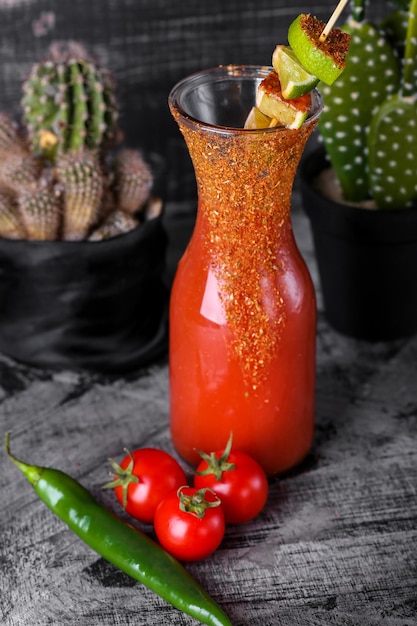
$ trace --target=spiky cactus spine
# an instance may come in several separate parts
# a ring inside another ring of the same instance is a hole
[[[328,154],[342,189],[344,199],[352,201],[363,201],[369,197],[369,177],[367,156],[368,150],[368,132],[376,108],[388,97],[398,91],[399,81],[399,66],[398,61],[388,42],[381,32],[364,18],[364,0],[354,0],[352,15],[343,29],[351,34],[351,42],[345,70],[339,79],[330,87],[321,85],[325,107],[319,122],[320,131]]]
[[[66,51],[54,52],[49,60],[34,65],[29,77],[23,85],[22,105],[32,151],[43,155],[52,160],[59,154],[86,148],[101,153],[116,132],[117,112],[114,91],[114,85],[109,73],[92,62],[79,46],[73,47]]]
[[[115,190],[117,207],[121,210],[131,214],[135,213],[143,207],[149,198],[150,193],[153,181],[153,177],[151,169],[138,151],[128,149],[124,149],[117,155],[115,163]]]
[[[34,188],[25,190],[19,197],[19,212],[23,221],[27,235],[27,239],[34,240],[50,240],[52,241],[57,239],[60,220],[60,215],[57,204],[57,198],[53,190],[44,186],[43,184],[39,184]]]
[[[56,169],[58,178],[63,190],[63,238],[67,240],[77,240],[84,239],[98,218],[103,191],[103,177],[97,157],[90,151],[79,152],[63,155],[58,159]]]
[[[14,150],[18,148],[23,148],[23,140],[19,132],[17,125],[11,117],[6,114],[0,112],[0,152],[7,152],[10,150]]]
[[[36,184],[40,171],[38,162],[26,151],[16,149],[12,149],[9,153],[0,155],[0,183],[13,190],[18,194],[28,188]]]
[[[11,239],[23,239],[27,238],[27,234],[21,219],[14,195],[9,189],[0,188],[0,236]]]

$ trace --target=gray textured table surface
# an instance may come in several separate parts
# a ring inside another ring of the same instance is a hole
[[[317,287],[319,312],[317,336],[317,420],[315,444],[308,459],[297,471],[271,484],[269,502],[260,517],[249,524],[229,528],[222,546],[214,556],[187,567],[224,608],[235,626],[329,626],[413,626],[417,622],[417,338],[375,346],[343,337],[329,327],[322,314],[320,294],[308,225],[302,213],[294,210],[294,228]],[[74,476],[107,505],[118,510],[111,493],[99,490],[107,477],[109,456],[120,458],[122,448],[155,445],[172,452],[168,428],[168,367],[166,361],[116,380],[91,375],[37,371],[0,356],[0,430],[12,429],[14,452],[30,462],[58,467]],[[190,625],[196,622],[170,607],[145,587],[128,579],[90,550],[41,503],[23,477],[0,450],[0,596],[0,623],[6,626],[84,625],[89,626]],[[181,235],[181,221],[167,214],[174,240]]]

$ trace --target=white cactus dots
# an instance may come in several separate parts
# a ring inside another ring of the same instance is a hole
[[[393,46],[387,34],[366,20],[363,1],[354,0],[352,14],[343,28],[352,35],[345,71],[332,87],[322,86],[325,107],[319,125],[324,144],[340,184],[344,198],[349,201],[360,202],[373,198],[378,208],[401,208],[409,206],[417,197],[417,19],[417,0],[410,0],[405,46]],[[398,49],[403,51],[403,59],[398,56]]]

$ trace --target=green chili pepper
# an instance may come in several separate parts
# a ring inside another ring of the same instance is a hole
[[[164,549],[143,533],[123,521],[101,506],[83,486],[62,471],[51,468],[29,465],[11,455],[9,444],[9,432],[5,438],[6,452],[10,459],[26,477],[42,501],[88,545],[108,561],[152,590],[172,605],[203,623],[212,626],[232,626],[231,622],[222,610],[178,561],[169,555]]]

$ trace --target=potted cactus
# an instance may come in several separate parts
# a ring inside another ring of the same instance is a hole
[[[396,0],[396,9],[377,27],[367,21],[364,0],[352,0],[350,17],[342,28],[351,33],[352,39],[345,72],[331,87],[322,88],[325,108],[318,126],[324,145],[302,163],[301,178],[303,205],[310,219],[320,276],[326,317],[337,330],[354,337],[374,341],[396,339],[417,332],[417,22],[417,0]]]
[[[166,239],[160,218],[161,200],[153,198],[153,171],[140,152],[118,145],[118,113],[114,82],[109,72],[94,62],[80,44],[71,42],[52,46],[46,59],[34,65],[23,85],[22,114],[18,122],[0,112],[0,351],[28,364],[53,368],[88,369],[113,373],[143,365],[166,349],[166,292],[162,278],[164,266]]]

